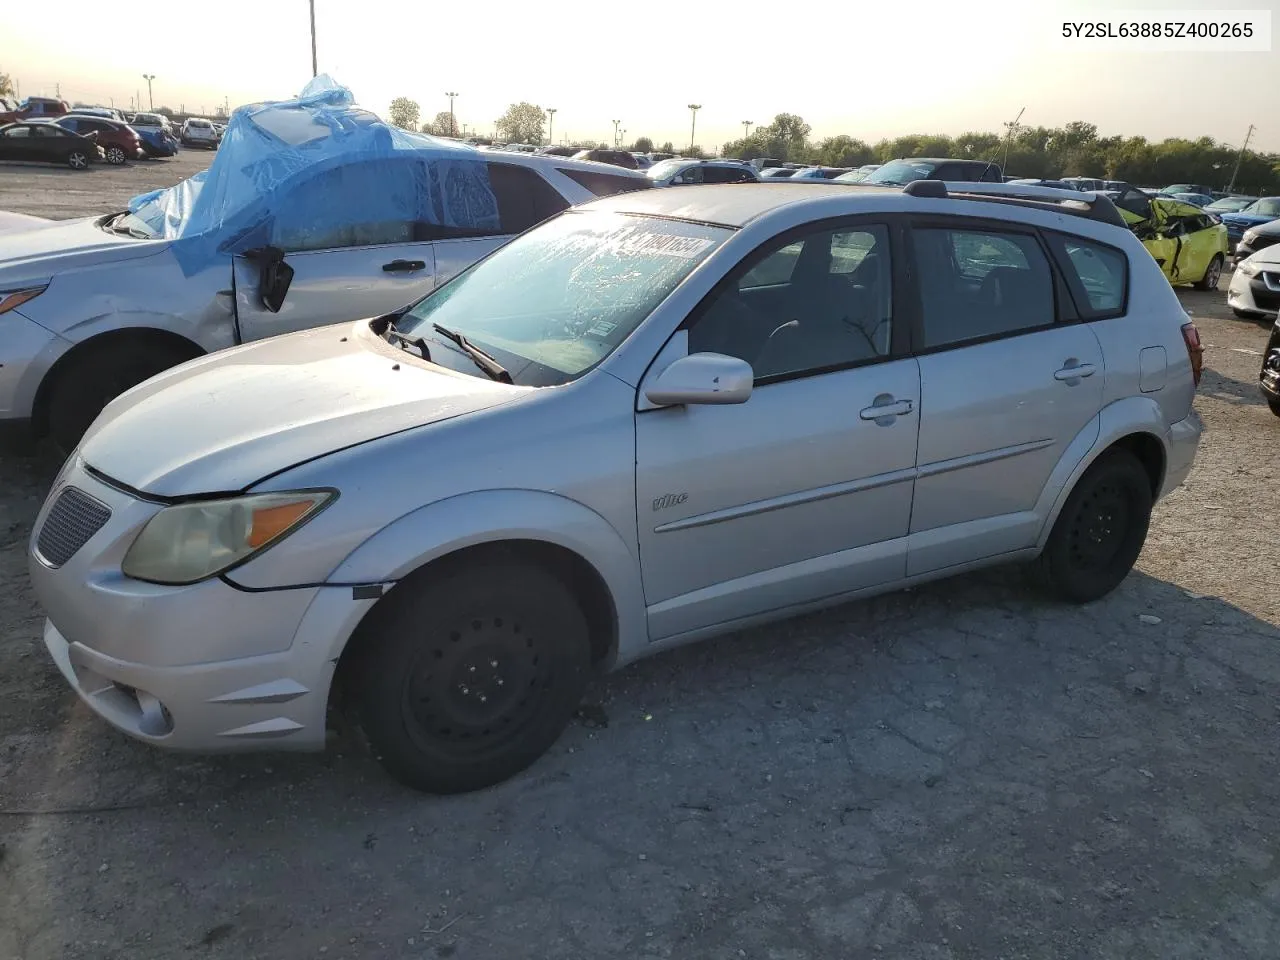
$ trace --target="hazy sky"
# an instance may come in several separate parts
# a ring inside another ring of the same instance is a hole
[[[777,111],[797,112],[813,126],[815,137],[845,133],[870,141],[905,133],[994,131],[1024,107],[1023,124],[1053,126],[1077,119],[1096,123],[1103,135],[1209,136],[1237,146],[1251,122],[1257,149],[1280,152],[1280,41],[1267,53],[1122,52],[1070,49],[1054,38],[1062,22],[1137,8],[1223,10],[1238,8],[1272,10],[1273,32],[1280,21],[1280,0],[1123,2],[1052,0],[970,4],[921,0],[803,4],[766,0],[712,0],[693,3],[620,0],[573,4],[504,0],[456,3],[417,0],[316,0],[319,66],[380,114],[398,94],[420,102],[424,121],[449,108],[445,90],[458,90],[457,120],[486,133],[509,103],[522,100],[557,108],[554,135],[611,140],[614,119],[621,119],[628,140],[643,135],[687,145],[691,102],[701,103],[696,140],[708,149],[742,134],[741,120],[768,122]],[[53,94],[128,108],[138,92],[146,105],[144,72],[154,74],[155,104],[212,112],[218,104],[285,98],[302,88],[312,72],[307,0],[62,0],[53,30],[5,30],[0,36],[0,69],[17,77],[22,95]],[[16,10],[4,19],[11,26],[25,18]]]

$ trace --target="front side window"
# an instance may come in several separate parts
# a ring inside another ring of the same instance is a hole
[[[402,210],[411,211],[416,207],[416,181],[405,163],[392,161],[372,161],[345,165],[327,170],[297,185],[278,204],[270,231],[270,244],[290,252],[413,242],[414,222],[412,214],[394,213],[389,209],[397,195],[403,199]],[[362,196],[370,199],[367,205],[370,216],[362,222],[335,223],[316,216],[316,210],[325,210],[335,196]]]
[[[727,282],[696,317],[689,328],[689,352],[713,352],[741,358],[752,365],[757,380],[823,371],[882,358],[889,355],[892,311],[892,279],[888,230],[880,224],[833,230],[816,230],[797,239],[777,241],[749,271]]]
[[[611,354],[649,315],[732,231],[721,227],[616,214],[571,212],[560,216],[511,241],[425,298],[395,323],[400,330],[432,339],[435,324],[460,332],[503,364],[518,384],[541,386],[565,383],[583,374]]]
[[[923,317],[923,349],[929,349],[1030,330],[1052,324],[1055,320],[1054,286],[1050,266],[1035,236],[974,229],[917,228],[912,231]]]

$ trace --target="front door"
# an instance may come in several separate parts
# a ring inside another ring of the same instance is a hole
[[[434,251],[432,242],[406,242],[292,251],[286,254],[285,261],[295,272],[279,312],[271,312],[259,297],[260,264],[243,256],[234,257],[236,308],[241,342],[246,342],[323,325],[377,316],[406,306],[433,290],[435,273]]]
[[[918,351],[922,393],[918,463],[908,556],[908,573],[914,575],[1034,545],[1043,519],[1036,509],[1048,479],[1077,435],[1091,428],[1095,437],[1105,382],[1101,346],[1086,323],[1065,322],[1065,289],[1057,283],[1046,252],[1034,231],[941,221],[913,227],[911,240],[920,279],[921,326]]]
[[[902,578],[912,498],[919,400],[919,372],[894,324],[895,297],[889,226],[856,220],[837,227],[783,236],[751,257],[700,306],[649,375],[653,377],[679,353],[713,352],[745,358],[755,369],[754,393],[743,405],[642,408],[637,414],[637,517],[650,635],[656,640]]]

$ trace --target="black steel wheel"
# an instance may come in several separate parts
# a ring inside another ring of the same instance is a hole
[[[410,787],[432,793],[456,793],[479,789],[507,779],[530,765],[554,743],[578,707],[590,673],[590,645],[585,619],[572,593],[552,574],[505,558],[466,567],[433,579],[429,570],[402,583],[385,601],[387,609],[371,613],[372,627],[358,642],[355,695],[362,727],[378,759],[392,775]]]
[[[1064,504],[1039,562],[1040,577],[1052,591],[1064,599],[1076,602],[1086,602],[1098,599],[1113,590],[1130,572],[1145,542],[1153,501],[1151,481],[1143,465],[1128,450],[1114,449],[1103,454],[1082,476]]]

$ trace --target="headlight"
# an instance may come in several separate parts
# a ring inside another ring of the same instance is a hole
[[[44,291],[47,287],[42,285],[18,290],[6,291],[0,291],[0,314],[4,314],[33,299]]]
[[[1252,277],[1257,275],[1261,272],[1261,268],[1256,264],[1251,262],[1253,258],[1248,258],[1237,266],[1237,272],[1247,277]]]
[[[1257,233],[1253,230],[1247,230],[1242,236],[1242,243],[1251,244],[1257,239]]]
[[[335,496],[335,492],[322,490],[263,494],[178,504],[161,510],[145,525],[128,550],[122,564],[123,574],[135,579],[164,584],[190,584],[216,575],[246,560],[294,531]]]

